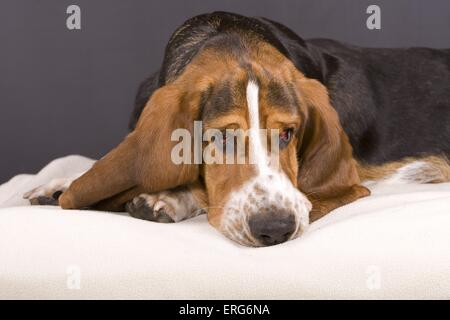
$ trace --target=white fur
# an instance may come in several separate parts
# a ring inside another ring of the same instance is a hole
[[[248,181],[238,190],[232,193],[224,207],[223,217],[221,223],[221,228],[226,235],[233,240],[245,245],[256,246],[262,245],[257,240],[252,237],[247,222],[250,214],[258,214],[261,208],[273,206],[283,210],[287,209],[292,211],[296,218],[296,230],[290,238],[298,237],[305,230],[309,223],[309,213],[312,207],[308,199],[294,186],[286,175],[280,169],[270,165],[271,161],[267,150],[264,146],[261,140],[260,130],[259,103],[259,89],[257,84],[250,80],[247,86],[247,102],[250,126],[249,143],[250,156],[256,163],[256,175]]]
[[[426,161],[419,160],[414,162],[409,163],[399,168],[392,174],[380,180],[367,180],[363,182],[363,185],[369,187],[377,183],[390,184],[388,185],[415,184],[421,184],[437,182],[443,182],[448,180],[438,166],[434,166],[433,164]]]
[[[396,172],[387,178],[382,182],[390,184],[399,184],[422,183],[428,183],[436,179],[441,178],[442,174],[438,168],[433,167],[433,165],[424,161],[415,161],[404,166],[396,170]]]
[[[383,181],[386,183],[392,184],[396,184],[409,183],[410,181],[409,177],[413,175],[423,167],[427,165],[425,162],[421,161],[417,161],[408,164],[396,170],[396,172],[390,176],[389,176]]]
[[[84,172],[65,178],[61,178],[53,179],[49,182],[43,185],[37,187],[29,191],[23,195],[23,198],[29,200],[43,196],[46,197],[51,197],[55,192],[60,191],[64,192],[68,188],[72,182],[82,175]]]
[[[251,163],[255,163],[257,167],[259,175],[264,175],[268,174],[269,170],[269,161],[266,150],[264,149],[263,144],[261,138],[260,126],[259,111],[259,104],[258,100],[259,94],[259,88],[257,84],[252,81],[249,81],[246,92],[249,120],[250,123],[249,136],[250,145],[249,148]]]
[[[140,198],[144,199],[148,207],[153,209],[155,215],[158,215],[159,210],[163,209],[166,214],[175,222],[196,216],[204,212],[198,207],[194,197],[189,190],[180,190],[176,191],[163,191],[158,193],[148,194],[142,194],[132,200],[136,203]],[[63,192],[68,189],[72,182],[83,174],[84,172],[65,178],[60,178],[54,179],[47,183],[27,192],[22,196],[26,199],[31,200],[40,197],[51,197],[55,192],[59,191]]]

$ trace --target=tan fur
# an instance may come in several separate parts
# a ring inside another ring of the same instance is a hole
[[[301,164],[299,168],[299,187],[311,200],[313,207],[310,217],[311,221],[318,219],[334,209],[354,201],[359,198],[369,195],[371,191],[360,185],[361,182],[356,169],[356,162],[353,158],[352,149],[347,136],[341,126],[337,113],[330,103],[326,88],[319,81],[302,78],[298,82],[299,92],[302,94],[304,101],[308,108],[308,117],[311,124],[310,129],[303,132],[301,151]]]
[[[136,192],[125,192],[129,190],[136,189],[150,193],[170,189],[180,185],[195,182],[198,177],[198,165],[190,164],[175,165],[170,158],[170,152],[175,143],[170,140],[171,133],[176,128],[184,128],[192,131],[193,124],[200,97],[196,92],[184,93],[178,84],[171,84],[157,90],[149,101],[135,130],[117,147],[103,158],[96,162],[90,170],[72,183],[68,190],[60,196],[60,205],[64,208],[78,208],[92,205],[101,202],[101,209],[114,211],[123,209],[124,203],[130,200],[125,195],[135,196]]]

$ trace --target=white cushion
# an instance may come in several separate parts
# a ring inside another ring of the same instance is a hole
[[[312,225],[303,237],[277,246],[262,248],[249,248],[240,246],[228,240],[208,224],[205,215],[176,224],[161,224],[135,219],[123,214],[89,211],[67,211],[48,206],[30,206],[21,197],[24,192],[51,179],[69,175],[89,168],[94,161],[80,156],[71,156],[53,161],[37,175],[21,175],[0,186],[0,253],[0,298],[78,298],[215,299],[259,299],[284,298],[288,299],[341,298],[450,298],[450,184],[428,185],[403,185],[375,184],[371,186],[372,196],[338,209]]]

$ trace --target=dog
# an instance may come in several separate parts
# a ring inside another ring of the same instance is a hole
[[[421,48],[395,49],[362,48],[327,39],[304,40],[282,24],[265,18],[253,18],[226,12],[216,12],[192,17],[175,31],[168,42],[161,68],[140,85],[130,123],[130,133],[120,145],[96,162],[92,168],[77,178],[56,180],[28,192],[25,197],[35,204],[58,204],[67,209],[90,207],[98,210],[127,211],[132,217],[159,222],[178,222],[207,212],[209,223],[230,239],[246,246],[265,246],[278,244],[297,237],[304,233],[308,225],[333,210],[371,194],[363,182],[379,180],[398,183],[438,183],[450,180],[450,167],[447,159],[450,153],[450,50]],[[215,145],[215,153],[224,152],[223,145],[227,140],[226,129],[249,129],[248,144],[252,147],[245,157],[255,156],[256,162],[239,164],[213,163],[174,163],[171,154],[176,144],[172,137],[173,131],[180,128],[192,134],[195,121],[202,121],[203,128],[217,128],[222,136],[202,143],[207,146]],[[274,166],[271,154],[262,142],[261,129],[277,129],[278,166]]]

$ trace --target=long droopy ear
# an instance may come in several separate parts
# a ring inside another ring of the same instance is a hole
[[[330,104],[327,90],[319,81],[303,78],[298,81],[297,87],[304,103],[307,107],[305,128],[299,140],[298,152],[299,162],[298,183],[299,187],[311,201],[313,205],[310,220],[314,221],[336,208],[354,201],[371,193],[368,189],[360,185],[360,179],[357,172],[356,163],[352,155],[352,148],[339,120],[338,114]]]
[[[169,84],[155,91],[145,107],[134,131],[127,136],[125,140],[101,159],[97,161],[91,169],[72,183],[68,189],[61,196],[59,201],[62,208],[66,209],[87,207],[118,195],[130,194],[129,190],[144,190],[149,193],[168,189],[195,181],[198,177],[199,171],[198,164],[175,164],[171,158],[171,149],[177,143],[170,140],[173,130],[180,128],[187,129],[192,133],[199,101],[197,94],[186,92],[175,84]]]

